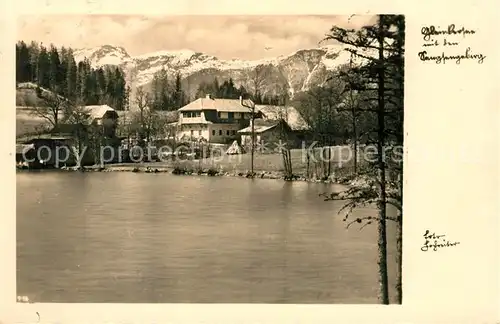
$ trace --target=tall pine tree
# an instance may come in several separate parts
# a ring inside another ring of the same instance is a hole
[[[78,72],[76,63],[71,50],[69,50],[67,54],[66,61],[66,71],[64,91],[65,91],[65,96],[72,101],[76,100],[77,94],[78,89],[77,84],[78,77],[77,76]]]
[[[32,81],[32,72],[30,52],[28,47],[25,42],[21,41],[16,46],[16,82],[25,82]]]
[[[39,81],[38,74],[38,59],[40,51],[38,43],[37,43],[33,41],[30,44],[29,49],[28,47],[30,54],[30,62],[31,72],[30,74],[31,78],[30,82],[31,81],[38,84],[38,79]]]
[[[115,80],[113,96],[115,99],[115,105],[114,109],[119,110],[124,110],[125,97],[126,91],[126,87],[125,80],[124,76],[122,72],[119,68],[115,68],[114,75],[114,82]]]
[[[58,50],[55,46],[51,44],[50,46],[49,57],[48,86],[49,89],[56,93],[60,93],[62,89],[61,88],[62,84],[61,67],[61,62],[59,56]]]
[[[49,55],[45,46],[41,45],[40,48],[40,52],[38,56],[37,65],[37,84],[41,87],[49,89],[51,84],[50,77],[50,68],[51,64]]]

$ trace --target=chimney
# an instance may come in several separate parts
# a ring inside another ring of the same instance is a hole
[[[206,97],[207,99],[211,99],[211,95],[209,94],[207,94]]]
[[[243,105],[243,97],[241,96],[239,96],[240,105]]]

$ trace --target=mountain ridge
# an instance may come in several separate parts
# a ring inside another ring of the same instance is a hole
[[[331,70],[335,70],[338,66],[349,63],[350,55],[342,45],[328,45],[316,48],[300,49],[290,54],[256,60],[220,59],[215,56],[201,52],[188,49],[168,51],[159,51],[133,56],[129,55],[125,48],[108,44],[93,48],[76,49],[73,53],[77,62],[88,59],[94,68],[105,66],[118,66],[123,69],[127,77],[127,82],[133,90],[139,86],[149,87],[155,73],[164,68],[169,74],[180,74],[182,81],[183,88],[191,98],[195,95],[199,85],[203,82],[212,82],[215,77],[221,81],[231,78],[236,86],[243,86],[249,90],[255,87],[250,78],[255,77],[257,67],[262,79],[260,93],[265,94],[277,94],[286,87],[291,97],[297,92],[306,90],[312,86],[323,84]]]

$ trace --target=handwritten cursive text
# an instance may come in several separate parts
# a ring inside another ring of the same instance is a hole
[[[426,230],[426,231],[423,236],[424,236],[425,242],[423,246],[422,245],[421,250],[425,252],[428,251],[436,251],[440,248],[448,247],[452,247],[457,245],[461,243],[459,242],[450,242],[449,240],[445,239],[445,235],[437,235],[436,233],[432,233],[428,230]]]
[[[421,32],[422,35],[424,40],[427,41],[431,40],[431,36],[438,35],[463,35],[464,37],[467,35],[475,34],[476,32],[475,30],[467,29],[464,27],[457,29],[455,24],[451,24],[444,30],[439,30],[439,27],[432,26],[432,25],[428,27],[422,27]]]
[[[421,61],[435,61],[436,64],[447,63],[445,61],[454,60],[456,64],[460,64],[462,60],[477,60],[477,64],[482,64],[486,56],[482,54],[472,54],[469,46],[463,54],[451,55],[447,55],[443,52],[439,55],[428,55],[428,51],[422,51],[418,53],[418,55]]]

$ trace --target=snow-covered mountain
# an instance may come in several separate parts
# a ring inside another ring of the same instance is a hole
[[[105,45],[95,48],[86,48],[75,50],[73,54],[77,63],[84,60],[86,58],[90,61],[93,67],[97,67],[107,65],[121,65],[125,63],[132,62],[131,58],[127,52],[123,47],[117,47],[109,45]]]
[[[263,93],[276,93],[285,86],[289,88],[292,95],[298,91],[305,90],[311,86],[323,83],[328,72],[341,65],[349,62],[350,56],[341,45],[331,45],[319,48],[299,50],[289,55],[250,61],[246,60],[221,60],[214,56],[190,50],[168,51],[155,52],[133,57],[129,55],[124,48],[107,45],[95,48],[75,50],[74,54],[77,61],[87,58],[94,67],[109,65],[114,65],[122,67],[127,75],[127,80],[133,89],[137,86],[148,86],[151,82],[155,73],[163,68],[173,74],[179,73],[182,77],[183,88],[192,96],[196,93],[198,86],[201,82],[211,82],[216,77],[221,81],[232,78],[236,86],[242,85],[250,90],[253,86],[252,82],[257,66],[261,71]]]

